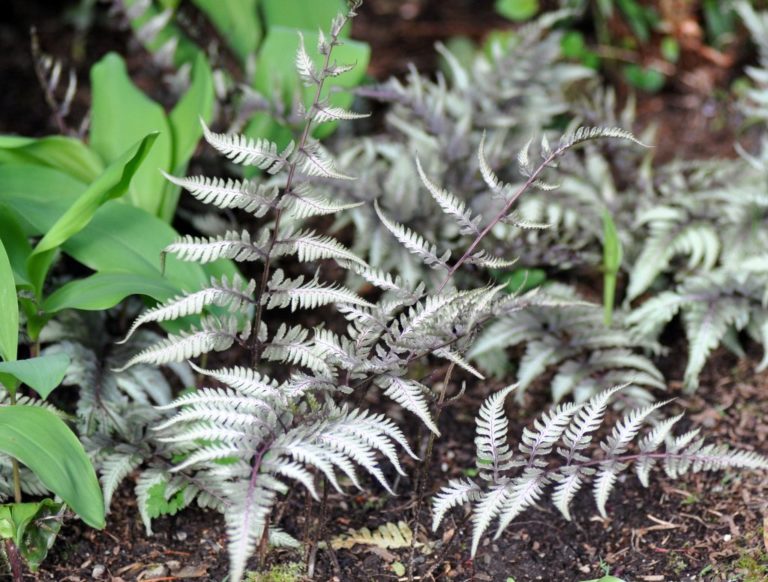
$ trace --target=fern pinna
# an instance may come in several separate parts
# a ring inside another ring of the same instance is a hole
[[[571,520],[569,506],[575,495],[590,481],[597,508],[602,516],[607,516],[606,504],[620,474],[632,465],[640,482],[647,487],[650,470],[660,462],[669,478],[676,478],[690,471],[718,470],[730,467],[752,469],[768,469],[768,458],[753,452],[733,450],[724,445],[705,444],[697,429],[672,437],[671,430],[683,415],[661,420],[651,415],[666,402],[659,402],[628,411],[614,424],[611,432],[595,447],[591,446],[595,433],[603,425],[609,400],[622,386],[603,391],[582,404],[569,403],[560,405],[538,417],[531,429],[525,427],[516,453],[508,442],[508,421],[504,413],[504,400],[517,386],[511,385],[488,397],[480,408],[476,422],[476,458],[479,480],[453,479],[433,499],[433,529],[437,529],[451,508],[472,502],[472,557],[476,554],[481,540],[493,521],[497,520],[496,539],[517,516],[540,500],[548,485],[554,485],[551,500],[566,519]]]

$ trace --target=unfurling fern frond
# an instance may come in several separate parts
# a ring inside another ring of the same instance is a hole
[[[478,466],[484,469],[479,482],[468,480],[453,480],[437,494],[433,502],[433,529],[437,528],[450,508],[472,502],[473,516],[472,557],[476,554],[480,540],[494,519],[500,521],[496,536],[500,536],[504,529],[515,517],[542,497],[549,483],[556,483],[552,501],[566,519],[570,519],[569,505],[574,496],[588,481],[592,480],[595,500],[601,514],[606,515],[605,504],[621,473],[634,463],[642,484],[646,486],[648,472],[655,463],[662,463],[668,476],[675,478],[689,471],[717,470],[730,467],[768,471],[768,458],[755,452],[732,450],[723,445],[704,445],[696,431],[675,439],[669,437],[670,430],[680,417],[648,423],[650,414],[666,403],[656,403],[628,412],[614,424],[612,432],[597,447],[590,451],[593,435],[603,423],[609,399],[622,387],[609,389],[594,396],[584,404],[561,405],[537,419],[531,429],[525,428],[519,449],[530,458],[525,462],[507,462],[497,471],[489,472],[489,450],[494,447],[507,453],[506,426],[500,416],[504,398],[511,391],[509,387],[487,398],[481,408],[477,421],[478,428],[477,449]],[[491,421],[499,427],[489,431]]]

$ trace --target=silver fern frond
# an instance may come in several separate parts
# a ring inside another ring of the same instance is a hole
[[[696,430],[675,438],[669,437],[672,427],[680,420],[680,416],[664,420],[655,420],[645,435],[639,438],[642,428],[648,424],[650,415],[666,403],[659,402],[625,413],[614,425],[612,432],[600,444],[601,453],[597,454],[591,445],[592,437],[603,423],[610,398],[623,387],[617,387],[601,392],[582,405],[561,405],[534,421],[534,430],[525,429],[520,449],[531,457],[527,463],[509,463],[509,470],[502,472],[487,472],[490,461],[483,463],[480,459],[493,459],[489,446],[504,447],[507,426],[500,417],[503,399],[512,389],[508,387],[485,400],[478,415],[478,466],[487,468],[478,483],[470,480],[453,480],[438,493],[433,502],[434,526],[438,526],[452,507],[472,502],[473,519],[471,554],[475,556],[481,539],[494,519],[498,519],[497,538],[515,517],[542,498],[548,485],[555,483],[552,501],[566,519],[570,519],[569,504],[576,494],[589,480],[593,481],[593,494],[599,511],[606,516],[606,502],[617,481],[617,476],[634,462],[641,484],[646,485],[649,471],[657,462],[663,463],[666,473],[673,479],[688,471],[716,470],[728,467],[768,470],[768,457],[749,451],[730,450],[726,445],[705,445]],[[522,468],[516,476],[510,474],[517,466]]]

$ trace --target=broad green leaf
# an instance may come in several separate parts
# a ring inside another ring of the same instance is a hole
[[[29,241],[21,226],[15,213],[9,208],[0,203],[0,242],[4,245],[13,273],[15,281],[17,286],[29,285],[26,267],[26,262],[32,251]]]
[[[261,25],[257,11],[258,0],[193,0],[194,4],[209,17],[215,28],[240,60],[245,63],[249,56],[255,53],[262,36]],[[320,1],[312,0],[311,5]]]
[[[130,146],[150,133],[159,132],[156,142],[131,183],[127,200],[155,215],[159,215],[162,205],[162,194],[165,182],[160,170],[172,172],[172,133],[163,108],[149,98],[133,84],[127,73],[124,61],[116,53],[110,53],[91,68],[92,97],[93,101],[90,134],[90,145],[108,163],[116,161]]]
[[[187,92],[181,99],[170,113],[168,118],[173,138],[173,146],[172,173],[176,175],[183,175],[202,135],[201,117],[207,124],[211,121],[213,113],[214,94],[213,79],[210,67],[204,55],[200,54],[196,59],[192,74],[192,82]],[[181,188],[165,180],[164,185],[162,205],[159,216],[165,221],[170,223],[175,213]]]
[[[63,521],[60,515],[66,505],[58,503],[51,499],[44,499],[38,502],[22,503],[11,503],[0,506],[0,538],[13,540],[16,546],[32,572],[37,570],[46,556],[60,530]]]
[[[78,139],[62,136],[52,136],[20,142],[16,140],[9,139],[5,136],[0,136],[0,164],[9,163],[16,163],[38,165],[57,169],[83,182],[92,182],[104,169],[103,164],[99,156]]]
[[[17,164],[0,165],[0,203],[13,210],[27,234],[40,235],[48,231],[58,219],[87,187],[87,185],[58,170],[40,166]]]
[[[45,487],[61,498],[86,524],[101,530],[105,524],[105,514],[102,493],[94,470],[80,442],[63,421],[49,410],[34,406],[17,405],[0,408],[0,452],[15,458],[32,470]]]
[[[69,357],[65,354],[55,354],[8,362],[0,362],[0,380],[5,380],[5,377],[10,376],[32,388],[44,399],[59,385],[63,379],[70,362]]]
[[[539,9],[539,5],[538,0],[496,0],[495,10],[504,17],[514,21],[524,21],[530,19],[535,16]]]
[[[262,0],[261,2],[267,27],[271,31],[275,26],[313,31],[321,30],[328,31],[331,23],[337,14],[347,12],[346,3],[341,0],[313,0],[309,3],[305,0]],[[344,29],[342,36],[349,36],[349,24]],[[295,58],[295,51],[291,54],[291,58]]]
[[[492,271],[492,275],[498,282],[506,284],[506,291],[510,293],[523,293],[540,286],[546,281],[547,277],[546,272],[541,269],[532,269],[522,268],[510,271],[498,270]]]
[[[43,303],[43,309],[48,313],[53,313],[65,309],[96,310],[106,310],[116,305],[130,295],[144,295],[160,301],[168,299],[178,292],[177,288],[159,275],[152,276],[129,273],[97,273],[86,278],[72,281],[64,285],[49,296]]]
[[[609,212],[605,211],[603,214],[603,229],[604,239],[603,244],[604,298],[604,322],[606,326],[610,326],[612,322],[612,318],[615,302],[617,278],[622,262],[623,251],[620,239],[614,222]]]
[[[89,223],[100,206],[106,202],[125,194],[132,180],[146,158],[158,134],[149,134],[132,146],[113,162],[107,168],[67,210],[46,233],[34,250],[28,262],[28,272],[37,295],[40,296],[44,279],[55,252],[62,243],[81,230]]]
[[[16,361],[18,345],[19,317],[18,303],[14,276],[9,259],[2,241],[0,241],[0,315],[0,355],[5,362]]]
[[[201,54],[195,62],[192,72],[192,81],[188,90],[175,106],[169,115],[169,121],[173,139],[173,172],[178,173],[184,169],[195,150],[202,136],[202,130],[201,117],[208,125],[213,117],[214,92],[212,72],[206,58]]]
[[[118,201],[110,201],[100,208],[88,226],[65,243],[62,248],[66,253],[94,271],[142,274],[151,277],[160,275],[160,256],[162,249],[179,237],[172,227],[141,209],[123,204]],[[165,274],[169,282],[180,289],[197,290],[209,280],[200,264],[178,261],[174,256],[168,256]]]

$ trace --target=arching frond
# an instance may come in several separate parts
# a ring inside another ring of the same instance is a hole
[[[478,415],[477,458],[481,481],[453,480],[438,493],[433,502],[434,518],[433,527],[437,527],[451,508],[473,500],[473,524],[471,554],[475,556],[481,539],[494,520],[498,518],[497,537],[523,511],[541,499],[550,483],[555,483],[552,501],[566,519],[570,519],[570,502],[581,488],[591,480],[598,510],[605,516],[605,503],[621,472],[634,463],[642,484],[646,485],[649,471],[655,463],[662,462],[668,475],[675,478],[690,470],[714,470],[730,467],[768,470],[768,457],[747,451],[733,451],[722,445],[704,445],[696,430],[675,438],[668,438],[672,428],[679,420],[680,416],[648,422],[652,413],[665,404],[660,402],[627,412],[616,422],[610,435],[600,443],[600,453],[596,454],[591,444],[593,434],[602,425],[609,400],[622,387],[617,387],[601,392],[582,405],[561,405],[543,415],[534,422],[534,431],[525,428],[520,449],[530,457],[527,463],[507,462],[507,471],[488,471],[495,457],[506,455],[507,420],[503,418],[503,400],[513,387],[508,387],[485,400]],[[637,437],[645,424],[652,426],[642,439]],[[515,468],[520,468],[518,475],[513,475]],[[658,451],[666,444],[666,451]]]

